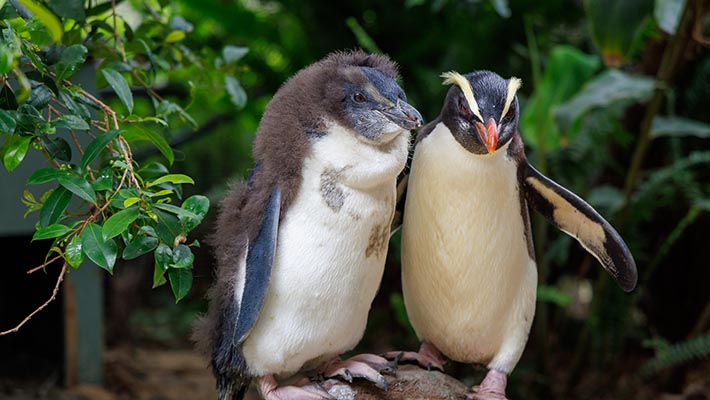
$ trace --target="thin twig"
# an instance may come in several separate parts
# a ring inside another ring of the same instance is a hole
[[[31,274],[39,270],[44,268],[49,265],[61,258],[61,255],[58,255],[41,265],[31,269],[27,271],[27,274]]]
[[[60,286],[64,276],[67,270],[67,263],[65,262],[60,272],[55,286],[51,296],[46,302],[41,305],[21,321],[18,325],[11,329],[1,332],[0,331],[0,336],[16,332],[34,316],[48,306],[51,302],[55,300],[57,295],[59,291]]]

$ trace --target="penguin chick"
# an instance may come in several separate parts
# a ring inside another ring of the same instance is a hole
[[[526,344],[535,311],[537,275],[528,208],[532,207],[558,228],[574,238],[599,261],[625,291],[632,291],[637,281],[636,266],[628,248],[615,230],[586,202],[536,171],[527,161],[518,127],[519,109],[516,93],[521,84],[517,78],[505,80],[493,72],[479,71],[463,76],[454,72],[444,74],[445,84],[451,84],[440,115],[421,130],[417,138],[407,184],[402,227],[402,273],[403,295],[407,312],[422,345],[419,353],[389,353],[385,357],[417,361],[420,365],[441,368],[445,362],[440,353],[459,362],[485,364],[489,370],[483,382],[474,389],[473,399],[504,399],[507,376],[518,362]]]
[[[324,365],[318,371],[322,376],[365,377],[384,387],[386,383],[380,372],[387,369],[387,359],[367,354],[342,362],[337,356],[355,347],[364,333],[368,313],[382,277],[396,197],[396,179],[406,162],[409,145],[409,129],[419,127],[423,118],[408,102],[397,82],[397,67],[388,57],[356,51],[334,53],[296,73],[276,93],[265,110],[256,134],[253,152],[255,165],[246,183],[233,188],[221,204],[212,242],[217,262],[217,276],[209,294],[210,302],[208,314],[197,326],[193,336],[199,348],[210,357],[220,400],[241,399],[253,379],[265,399],[318,399],[330,397],[324,389],[316,385],[278,387],[277,378],[287,377],[301,370]]]

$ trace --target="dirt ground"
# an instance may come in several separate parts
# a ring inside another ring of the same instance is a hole
[[[184,400],[215,399],[214,381],[205,360],[190,349],[168,349],[119,347],[107,350],[105,358],[105,383],[103,387],[84,385],[68,389],[62,388],[60,377],[52,375],[39,382],[4,382],[0,376],[0,399],[6,400]],[[431,399],[459,398],[466,388],[459,382],[436,372],[429,373],[412,366],[401,366],[396,381],[390,380],[389,398],[401,400],[422,397],[412,395],[425,386],[433,388]],[[653,381],[637,388],[630,398],[639,399],[674,400],[710,400],[710,362],[705,361],[685,373],[681,386],[673,393],[656,390]],[[382,400],[377,390],[366,385],[357,385],[357,396],[347,398],[362,400]],[[580,389],[587,392],[581,399],[612,400],[617,397],[595,395],[595,386],[582,383]],[[255,400],[259,398],[252,388],[246,400]],[[623,381],[625,377],[615,377],[619,381]]]

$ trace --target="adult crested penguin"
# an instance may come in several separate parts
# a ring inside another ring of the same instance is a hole
[[[470,399],[504,399],[507,376],[518,362],[524,349],[533,320],[536,298],[537,274],[528,211],[531,206],[558,228],[574,238],[599,261],[625,291],[632,291],[638,278],[635,263],[620,235],[586,202],[541,174],[528,163],[518,128],[519,107],[516,93],[522,83],[516,77],[506,80],[491,71],[477,71],[464,76],[455,72],[443,73],[444,84],[452,84],[439,116],[421,129],[416,140],[407,185],[402,226],[402,271],[403,295],[408,316],[422,344],[419,352],[396,353],[400,358],[440,368],[445,362],[442,355],[459,362],[485,364],[489,370],[481,384],[473,388]]]
[[[364,333],[369,309],[381,281],[396,199],[396,181],[408,158],[409,130],[420,126],[423,117],[408,102],[397,82],[397,66],[385,55],[369,55],[359,50],[333,53],[293,75],[276,93],[265,110],[256,134],[253,153],[255,165],[246,183],[233,187],[222,202],[212,240],[217,262],[217,275],[210,293],[209,313],[197,326],[193,336],[199,348],[210,357],[220,400],[242,399],[252,379],[265,399],[320,399],[330,397],[320,385],[279,386],[276,380],[313,367],[320,376],[364,377],[383,387],[387,385],[381,373],[390,368],[386,359],[373,355],[362,355],[343,361],[339,355],[354,348]]]

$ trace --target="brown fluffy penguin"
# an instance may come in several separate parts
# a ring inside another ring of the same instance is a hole
[[[417,138],[407,184],[402,227],[402,273],[403,295],[408,316],[422,344],[419,353],[389,353],[387,357],[398,357],[441,368],[444,362],[441,354],[459,362],[485,364],[489,370],[483,382],[474,388],[470,397],[476,399],[503,399],[508,375],[520,359],[528,338],[535,311],[537,275],[528,211],[531,206],[558,228],[574,238],[599,261],[625,291],[633,290],[637,279],[636,266],[628,248],[613,227],[586,202],[536,171],[527,161],[518,127],[519,108],[516,94],[521,82],[515,78],[506,80],[491,71],[478,71],[464,76],[454,72],[444,74],[445,83],[453,85],[447,95],[440,115],[421,130]]]
[[[252,379],[265,399],[318,399],[330,397],[317,383],[300,386],[278,386],[277,379],[307,368],[316,368],[322,376],[364,377],[383,387],[387,383],[380,373],[388,368],[386,359],[366,354],[342,361],[337,356],[354,348],[364,333],[368,313],[382,276],[396,199],[396,180],[407,160],[410,129],[420,126],[422,117],[407,101],[404,93],[397,83],[398,75],[395,64],[388,57],[355,51],[334,53],[298,72],[279,89],[266,108],[256,134],[253,153],[255,165],[246,183],[234,187],[222,202],[213,239],[217,262],[217,276],[210,294],[210,310],[193,334],[199,347],[210,357],[220,400],[241,399]]]

